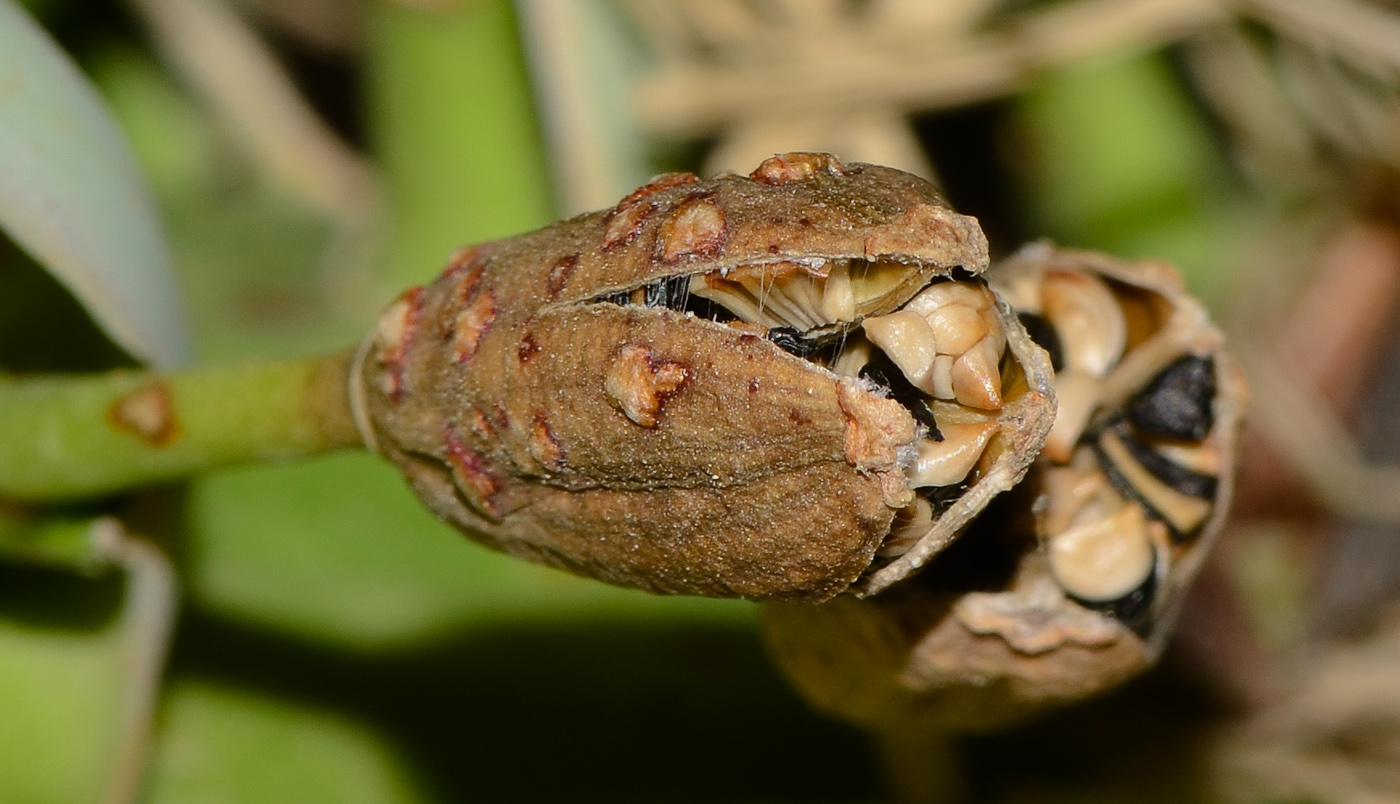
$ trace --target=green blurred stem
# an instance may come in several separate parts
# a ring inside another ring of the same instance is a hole
[[[206,368],[166,374],[127,370],[92,376],[0,378],[0,500],[27,503],[57,503],[91,498],[176,479],[207,470],[253,462],[294,458],[362,444],[350,413],[347,392],[348,353],[314,359],[220,368]]]

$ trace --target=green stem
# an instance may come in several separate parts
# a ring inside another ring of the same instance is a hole
[[[347,390],[348,353],[322,358],[225,368],[208,368],[168,374],[131,371],[76,377],[0,378],[0,499],[20,502],[53,503],[90,498],[185,477],[196,472],[251,462],[292,458],[362,444],[349,409]]]

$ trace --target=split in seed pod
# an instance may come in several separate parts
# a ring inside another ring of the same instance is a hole
[[[1050,367],[1017,320],[977,276],[987,264],[987,244],[975,220],[954,213],[929,183],[891,168],[842,163],[825,154],[794,153],[768,159],[749,176],[727,175],[703,182],[688,174],[663,175],[608,209],[460,252],[437,280],[396,300],[364,343],[352,373],[352,399],[366,442],[400,466],[428,506],[470,536],[506,552],[608,582],[663,593],[818,601],[853,587],[869,594],[909,574],[946,546],[994,495],[1015,485],[1027,468],[1053,419]]]
[[[873,728],[914,720],[952,729],[983,729],[1110,688],[1147,668],[1160,652],[1187,589],[1226,517],[1232,489],[1237,432],[1247,393],[1201,303],[1186,295],[1174,270],[1158,262],[1123,263],[1095,254],[1036,244],[987,272],[990,283],[1013,307],[1054,363],[1059,413],[1041,454],[1023,484],[994,501],[952,546],[935,557],[921,574],[870,600],[841,599],[819,606],[767,606],[765,627],[773,655],[794,684],[818,708]]]

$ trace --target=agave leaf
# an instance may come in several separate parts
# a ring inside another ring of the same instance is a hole
[[[113,339],[135,356],[164,367],[184,361],[189,340],[166,243],[155,210],[125,142],[98,95],[77,68],[28,14],[11,0],[0,0],[0,225],[14,241],[69,288]]]

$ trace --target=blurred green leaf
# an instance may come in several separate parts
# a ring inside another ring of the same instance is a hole
[[[743,602],[686,598],[662,598],[612,587],[523,562],[471,543],[427,512],[390,468],[368,455],[343,455],[298,465],[226,473],[199,483],[192,504],[191,582],[196,600],[215,611],[282,630],[352,646],[382,646],[431,639],[462,627],[529,617],[591,619],[618,615],[748,623],[753,609]]]
[[[184,362],[189,349],[187,332],[164,238],[154,209],[124,141],[96,93],[69,59],[13,0],[0,0],[0,223],[15,242],[64,282],[120,344],[137,356],[163,366]]]
[[[1177,265],[1194,291],[1209,298],[1219,291],[1223,266],[1229,265],[1230,185],[1225,161],[1162,53],[1076,65],[1047,77],[1019,102],[1019,120],[1030,157],[1024,166],[1037,228],[1066,245],[1099,249],[1126,258],[1160,258]]]
[[[167,692],[163,726],[145,801],[157,804],[272,802],[335,802],[339,804],[387,804],[429,801],[417,792],[392,751],[366,729],[333,714],[304,708],[245,692],[196,683],[182,683]]]
[[[197,103],[175,77],[166,72],[153,55],[129,42],[106,43],[86,60],[91,76],[126,138],[138,166],[156,196],[163,199],[179,193],[209,192],[223,178],[232,183],[245,164],[228,134],[219,130],[204,108]]]
[[[389,189],[396,229],[387,270],[386,300],[408,284],[421,282],[437,273],[455,246],[518,233],[547,223],[554,217],[527,75],[517,38],[511,3],[501,0],[475,0],[456,12],[427,13],[391,2],[369,5],[368,56],[373,68],[366,77],[372,144]]]
[[[35,803],[96,801],[109,771],[120,709],[122,644],[120,628],[110,618],[120,586],[111,575],[99,582],[62,572],[31,573],[5,566],[0,574],[4,587],[0,604],[0,686],[6,706],[0,726],[0,800]]]

